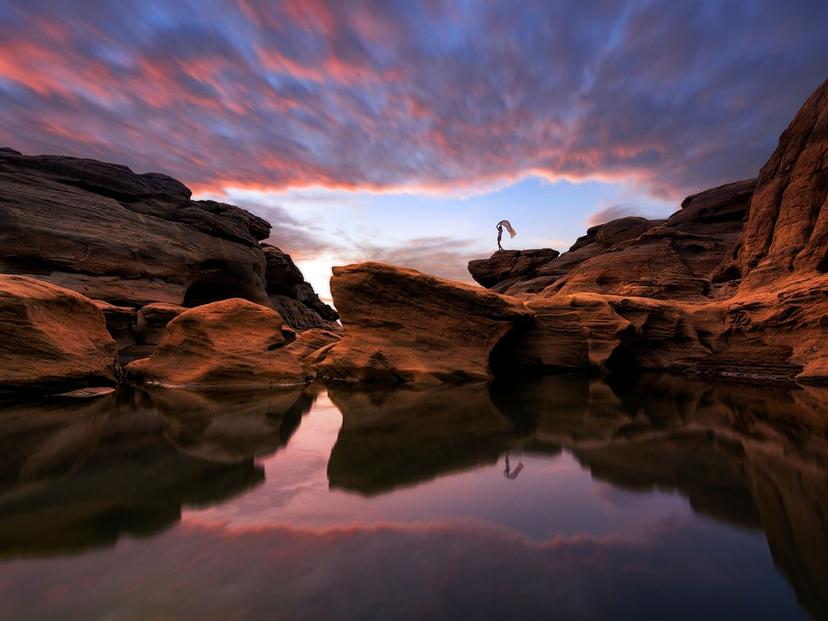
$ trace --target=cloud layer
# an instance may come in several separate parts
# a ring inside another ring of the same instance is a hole
[[[140,171],[157,170],[176,176],[197,189],[217,191],[227,186],[281,189],[309,185],[380,190],[411,189],[444,191],[499,183],[528,174],[557,178],[633,179],[660,196],[676,197],[720,182],[754,175],[801,102],[828,74],[824,27],[828,20],[828,4],[819,0],[727,2],[543,2],[343,1],[175,0],[150,2],[13,0],[0,5],[0,143],[29,152],[63,152],[127,163]]]

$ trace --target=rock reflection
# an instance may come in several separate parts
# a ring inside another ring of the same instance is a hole
[[[819,617],[828,617],[828,486],[828,389],[815,387],[788,389],[705,382],[669,376],[643,377],[627,385],[615,385],[569,374],[504,385],[451,387],[425,392],[399,390],[376,393],[357,392],[352,388],[331,389],[330,396],[343,413],[343,426],[328,465],[329,485],[364,494],[382,493],[481,463],[491,463],[510,452],[570,452],[597,478],[630,490],[673,489],[686,496],[695,511],[740,527],[763,530],[776,564],[793,585],[802,603]]]
[[[121,535],[142,536],[159,532],[178,522],[183,506],[203,506],[222,502],[264,481],[264,472],[254,461],[254,456],[273,451],[284,445],[314,401],[312,393],[300,391],[212,396],[181,392],[133,391],[87,400],[52,399],[36,403],[8,405],[0,409],[0,557],[71,552],[114,543]]]
[[[484,463],[494,463],[508,448],[514,439],[514,424],[492,404],[486,384],[468,384],[424,390],[387,387],[368,390],[350,385],[336,385],[329,388],[328,395],[342,413],[343,423],[328,463],[329,486],[368,495],[384,493],[399,487],[419,483],[447,473],[466,469]]]
[[[227,393],[208,392],[202,393],[185,390],[154,389],[148,393],[165,421],[167,438],[181,453],[210,461],[231,463],[270,453],[285,445],[299,425],[302,415],[308,412],[314,400],[314,394],[301,387],[282,391]]]

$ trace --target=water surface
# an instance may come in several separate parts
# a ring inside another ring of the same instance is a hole
[[[828,619],[828,390],[753,387],[656,376],[612,385],[580,376],[564,375],[490,385],[470,385],[422,391],[317,386],[271,393],[201,394],[183,391],[127,391],[91,400],[55,399],[0,407],[0,618],[5,619],[600,619]]]

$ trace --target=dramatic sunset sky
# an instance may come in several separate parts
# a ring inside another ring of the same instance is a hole
[[[293,254],[309,279],[325,295],[330,266],[373,258],[465,280],[465,261],[493,251],[496,221],[508,217],[519,233],[506,247],[567,247],[588,225],[625,214],[664,216],[675,210],[684,195],[727,181],[754,176],[799,105],[828,74],[828,1],[647,1],[411,0],[360,2],[341,0],[134,0],[0,0],[0,144],[31,154],[62,153],[128,164],[137,172],[162,171],[187,183],[197,195],[239,204],[272,221],[274,243]]]

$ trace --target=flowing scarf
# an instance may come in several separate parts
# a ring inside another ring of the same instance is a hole
[[[516,236],[516,232],[508,220],[503,220],[498,223],[498,227],[502,225],[506,228],[511,238],[513,238]]]

